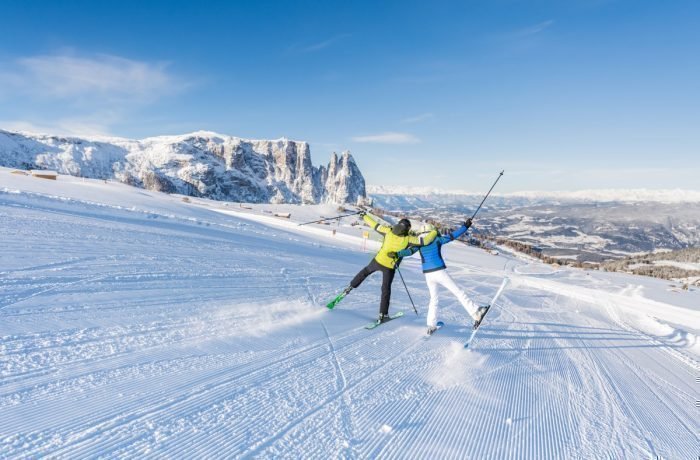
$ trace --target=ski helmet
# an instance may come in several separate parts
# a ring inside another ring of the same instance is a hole
[[[406,236],[411,228],[411,224],[409,220],[404,218],[405,219],[401,219],[398,223],[394,225],[392,230],[394,234],[398,235],[399,236]]]

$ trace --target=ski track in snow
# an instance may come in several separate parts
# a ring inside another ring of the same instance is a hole
[[[401,284],[395,283],[391,311],[405,310],[405,317],[369,332],[362,327],[376,317],[380,279],[372,276],[331,312],[322,307],[371,257],[295,228],[274,228],[197,208],[182,217],[155,209],[150,214],[130,209],[21,193],[0,193],[0,225],[5,249],[0,268],[0,458],[185,458],[525,458],[698,458],[697,357],[693,342],[698,322],[697,311],[688,310],[690,330],[654,336],[616,303],[616,293],[591,299],[589,291],[621,292],[643,305],[645,300],[602,274],[586,278],[582,272],[559,270],[452,245],[445,251],[451,273],[476,301],[487,302],[506,274],[512,280],[482,326],[469,352],[461,348],[470,331],[463,308],[444,292],[439,316],[447,325],[426,341],[424,320],[428,296],[417,262],[407,260],[402,271],[422,316],[416,318]]]

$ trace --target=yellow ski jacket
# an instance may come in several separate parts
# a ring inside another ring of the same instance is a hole
[[[384,239],[381,247],[374,259],[382,266],[392,269],[396,268],[396,260],[388,256],[388,252],[397,252],[406,248],[410,245],[417,246],[422,246],[430,244],[438,235],[437,229],[432,231],[423,236],[401,236],[397,235],[392,232],[392,227],[385,225],[381,225],[373,218],[368,213],[362,217],[367,224],[380,234],[384,235]]]

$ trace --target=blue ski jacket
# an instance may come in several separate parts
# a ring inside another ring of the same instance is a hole
[[[456,239],[468,231],[467,227],[463,225],[458,229],[451,233],[443,236],[437,237],[431,244],[424,246],[412,246],[396,253],[398,257],[408,257],[420,251],[422,265],[422,272],[427,273],[447,269],[441,253],[441,249],[442,245],[449,243]]]

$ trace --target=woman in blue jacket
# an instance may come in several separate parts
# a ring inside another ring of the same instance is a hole
[[[471,225],[471,219],[467,219],[460,228],[449,234],[438,237],[429,245],[420,247],[413,246],[395,253],[398,258],[410,256],[420,251],[423,269],[430,294],[430,300],[427,317],[428,335],[432,334],[437,328],[438,286],[442,285],[456,296],[469,315],[475,322],[481,319],[486,309],[485,307],[479,307],[467,297],[466,293],[458,286],[447,272],[445,263],[441,253],[441,247],[455,240],[465,233]],[[430,230],[426,227],[434,228],[428,223],[422,230]]]

